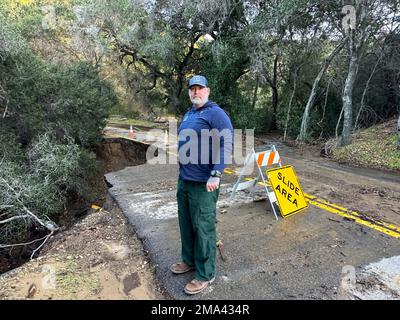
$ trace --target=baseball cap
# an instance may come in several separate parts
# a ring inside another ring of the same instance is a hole
[[[208,83],[207,79],[203,76],[199,75],[194,75],[189,81],[189,88],[194,85],[198,85],[203,87],[207,87]]]

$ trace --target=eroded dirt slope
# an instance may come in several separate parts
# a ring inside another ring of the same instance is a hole
[[[137,238],[132,229],[118,207],[108,199],[106,206],[108,210],[94,211],[67,231],[55,235],[47,244],[40,257],[29,262],[20,267],[9,272],[0,277],[0,299],[135,299],[165,299],[164,295],[154,276],[153,268],[150,264],[141,242]]]

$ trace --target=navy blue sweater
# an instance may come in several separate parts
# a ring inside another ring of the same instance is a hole
[[[184,116],[182,121],[178,129],[179,179],[200,182],[206,182],[210,176],[211,170],[217,170],[222,172],[227,164],[232,164],[233,138],[233,128],[227,113],[214,102],[209,101],[202,107],[197,109],[193,106]]]

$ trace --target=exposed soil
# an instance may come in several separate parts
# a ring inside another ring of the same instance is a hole
[[[0,277],[0,299],[107,299],[164,299],[164,294],[154,276],[153,268],[150,264],[141,242],[136,236],[120,209],[109,199],[104,206],[107,210],[93,211],[70,229],[57,234],[48,242],[38,258],[31,261],[18,268],[11,271]]]
[[[104,167],[104,173],[121,170],[127,166],[133,166],[145,163],[146,161],[146,152],[148,145],[135,141],[131,140],[116,138],[105,138],[103,143],[100,145],[96,151],[98,159],[103,163]]]
[[[89,203],[73,196],[69,200],[69,209],[62,214],[60,218],[61,231],[51,237],[41,251],[40,256],[0,276],[0,299],[136,299],[165,299],[166,295],[159,285],[154,275],[154,271],[147,257],[147,252],[143,251],[143,246],[121,211],[108,195],[106,182],[103,177],[103,173],[119,170],[125,167],[144,163],[147,146],[137,142],[118,139],[105,139],[96,152],[98,159],[103,167],[103,172],[91,184],[93,194],[88,197],[93,201]],[[21,263],[25,257],[19,255],[19,261],[8,262],[10,267],[14,263]],[[91,209],[92,203],[102,209]]]

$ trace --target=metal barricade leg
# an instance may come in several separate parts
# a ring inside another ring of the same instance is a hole
[[[261,168],[257,165],[258,168],[264,185],[265,190],[267,194],[267,196],[271,205],[273,212],[275,216],[276,220],[278,220],[278,217],[274,207],[273,203],[270,198],[269,193],[268,186],[267,188],[266,182],[262,173],[262,172]]]
[[[233,187],[230,199],[233,199],[236,193],[236,191],[239,185],[243,179],[244,174],[245,176],[244,171],[245,171],[247,166],[249,163],[253,158],[252,158],[254,154],[254,148],[252,152],[252,153],[248,155],[247,156],[244,162],[243,168],[241,169],[239,177],[237,181]]]
[[[254,198],[254,193],[255,189],[260,177],[260,173],[255,180],[250,192],[250,196]]]

